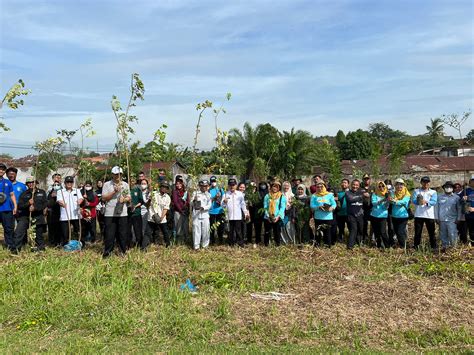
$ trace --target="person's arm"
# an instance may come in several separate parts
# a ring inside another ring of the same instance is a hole
[[[268,208],[269,210],[269,194],[266,194],[263,200],[263,207],[265,211],[264,213],[264,217],[268,219],[269,217]]]
[[[416,189],[413,194],[412,197],[411,201],[414,205],[418,205],[417,197],[418,193],[418,190]]]
[[[170,207],[171,201],[170,197],[168,195],[166,199],[165,198],[165,203],[163,208],[161,216],[161,220],[163,220],[166,216],[167,213]]]
[[[335,209],[337,205],[335,200],[334,195],[330,198],[330,205],[332,210],[330,211],[334,211],[334,209]]]
[[[93,196],[95,197],[93,201],[91,202],[89,202],[89,207],[93,207],[93,208],[97,206],[99,202],[99,200],[97,196]]]
[[[431,196],[430,200],[428,202],[428,206],[436,206],[437,204],[438,199],[437,196],[437,192],[434,192]]]
[[[84,200],[82,195],[80,191],[81,190],[76,189],[77,205],[80,206],[83,202]]]
[[[281,203],[279,207],[280,207],[278,213],[278,218],[279,216],[281,220],[283,220],[285,216],[285,212],[287,204],[287,198],[283,195],[281,198]]]
[[[106,182],[105,184],[104,182],[101,199],[105,202],[107,202],[111,200],[119,191],[119,187]]]
[[[64,200],[64,194],[63,190],[59,190],[57,193],[57,203],[60,207],[65,208],[66,208],[66,202]]]
[[[13,187],[10,182],[9,187],[10,193],[10,197],[13,204],[13,212],[14,216],[16,214],[18,209],[17,202],[13,189]]]
[[[25,192],[23,192],[19,197],[18,203],[17,206],[19,210],[23,210],[29,208],[30,204],[29,202],[30,200]]]
[[[317,209],[319,206],[319,202],[318,204],[317,197],[314,195],[312,195],[310,199],[310,207],[313,211]]]
[[[211,208],[212,204],[212,200],[210,194],[209,194],[205,200],[204,202],[205,202],[204,206],[201,206],[202,211],[204,212],[208,212]]]
[[[248,216],[248,211],[245,201],[244,196],[245,195],[241,194],[240,207],[246,217]]]

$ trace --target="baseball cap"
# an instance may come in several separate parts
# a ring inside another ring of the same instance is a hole
[[[370,175],[366,173],[365,173],[362,178],[365,179],[370,179]]]
[[[123,169],[118,166],[114,166],[111,171],[111,173],[115,175],[116,174],[121,174],[123,173]]]
[[[32,176],[28,176],[25,181],[25,183],[31,183],[35,181],[34,177]]]
[[[236,179],[232,178],[231,178],[229,179],[228,180],[228,185],[236,185],[237,183]]]
[[[74,181],[74,177],[70,176],[67,176],[65,179],[65,183],[73,183]]]
[[[207,186],[209,185],[209,181],[205,179],[204,179],[200,181],[199,182],[199,186]]]
[[[425,176],[421,178],[420,182],[430,182],[430,178],[427,176]]]
[[[217,180],[216,176],[211,176],[210,179],[211,184],[212,182],[216,182]]]
[[[395,180],[395,184],[405,184],[404,180],[402,178],[398,178]]]

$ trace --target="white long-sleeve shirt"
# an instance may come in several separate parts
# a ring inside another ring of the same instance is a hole
[[[240,191],[237,190],[233,192],[227,191],[223,197],[222,201],[222,205],[227,208],[227,216],[228,220],[242,220],[242,210],[245,215],[249,214],[248,213],[244,198],[244,194]]]
[[[209,213],[212,204],[212,200],[211,196],[209,192],[194,191],[192,195],[191,202],[190,200],[192,211],[192,218],[194,219],[198,218],[199,219],[203,219],[210,218]],[[198,210],[194,208],[194,201],[199,201],[201,209]]]
[[[61,215],[60,216],[60,221],[74,220],[78,220],[80,218],[78,201],[83,199],[82,195],[79,189],[74,188],[69,192],[65,187],[57,192],[57,202],[63,201],[62,202],[66,203],[66,208],[61,206],[60,211]]]

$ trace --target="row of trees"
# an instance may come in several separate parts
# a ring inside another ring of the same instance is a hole
[[[242,129],[235,128],[226,133],[219,129],[218,118],[226,112],[224,105],[231,99],[231,94],[227,93],[220,106],[216,106],[208,99],[195,105],[198,116],[193,147],[186,147],[166,141],[166,125],[162,125],[156,130],[153,140],[144,144],[139,141],[134,141],[134,130],[132,125],[138,121],[138,117],[131,114],[136,102],[144,99],[145,87],[138,74],[131,74],[130,95],[127,106],[122,109],[121,104],[116,96],[112,97],[111,105],[117,124],[117,141],[114,153],[110,155],[108,166],[119,165],[123,166],[128,177],[139,172],[147,162],[176,160],[183,164],[191,175],[195,177],[202,174],[220,174],[244,176],[256,180],[264,179],[268,176],[276,176],[287,179],[294,176],[311,174],[313,166],[318,166],[324,171],[328,172],[332,180],[338,180],[341,174],[340,161],[367,159],[371,162],[372,174],[378,175],[378,160],[383,155],[388,155],[391,173],[396,175],[402,166],[404,157],[408,154],[435,147],[443,146],[456,147],[460,142],[445,136],[444,127],[448,125],[458,130],[461,136],[460,126],[469,119],[471,113],[467,112],[460,116],[455,114],[432,119],[426,127],[426,135],[411,136],[405,132],[393,129],[388,125],[382,122],[370,124],[366,130],[360,129],[346,133],[341,130],[333,137],[315,137],[307,131],[293,128],[289,131],[280,131],[269,123],[253,126],[248,122],[243,125]],[[95,155],[84,150],[84,139],[95,134],[91,119],[87,119],[77,129],[57,130],[57,137],[38,143],[35,148],[38,152],[36,172],[40,178],[44,176],[66,162],[74,164],[80,178],[96,178],[104,173],[83,157]],[[209,118],[213,118],[216,133],[215,138],[215,147],[209,151],[200,151],[196,148],[202,124],[209,124]],[[29,93],[21,80],[11,88],[2,101],[12,109],[16,109],[24,103],[21,97]],[[466,135],[466,141],[474,137],[474,129]],[[79,137],[80,145],[74,144],[72,140]],[[3,124],[0,128],[7,129]],[[68,154],[64,154],[65,147]]]

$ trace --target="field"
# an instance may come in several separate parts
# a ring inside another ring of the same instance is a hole
[[[240,249],[217,247],[197,253],[183,246],[170,248],[156,247],[146,253],[133,250],[126,256],[101,260],[100,245],[83,252],[68,254],[62,251],[50,249],[40,255],[25,252],[13,257],[4,250],[0,251],[0,335],[2,352],[158,352],[221,352],[225,351],[240,352],[256,351],[273,352],[381,351],[385,352],[414,351],[474,351],[474,262],[474,248],[460,248],[444,255],[398,250],[381,251],[362,248],[351,252],[339,245],[331,249],[314,249],[310,247],[250,248]],[[264,300],[251,295],[276,290],[290,295],[280,300]],[[179,289],[188,277],[200,288],[195,295]]]

